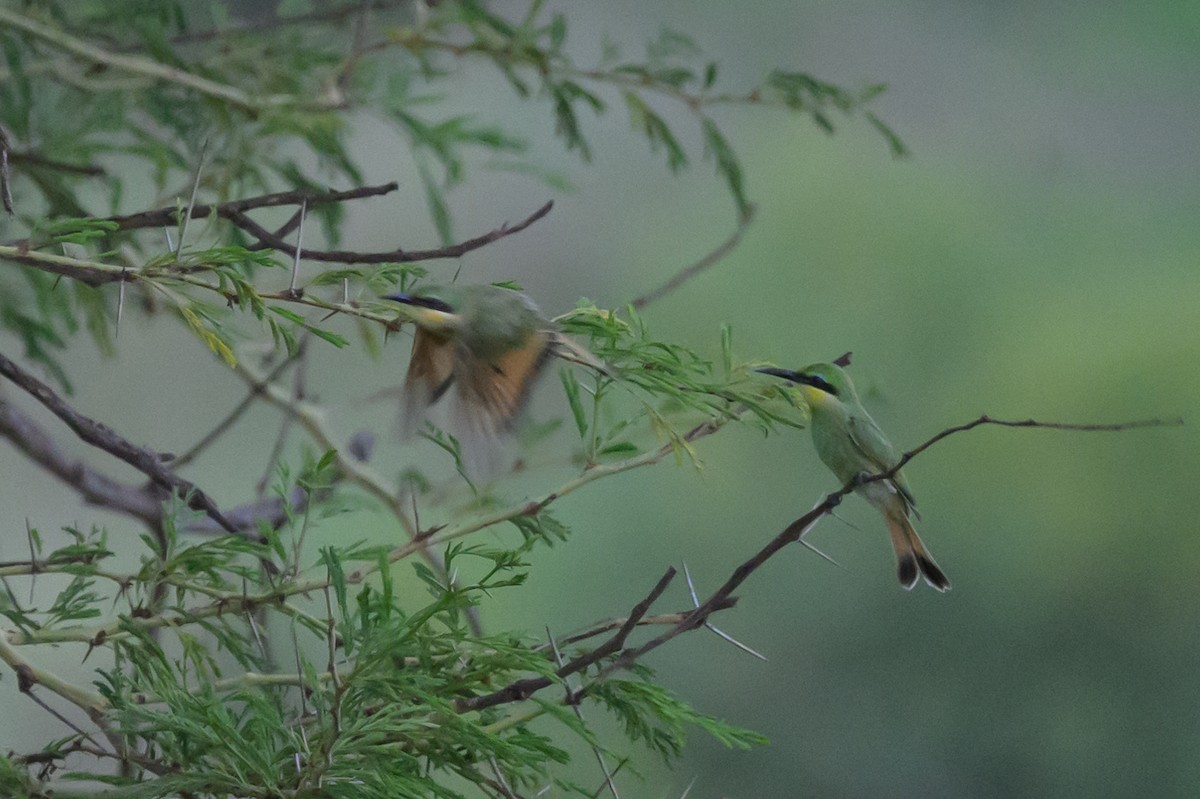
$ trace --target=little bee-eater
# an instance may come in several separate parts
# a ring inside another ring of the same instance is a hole
[[[418,294],[393,294],[384,298],[408,305],[416,327],[410,363],[402,391],[400,425],[402,436],[415,435],[431,406],[449,392],[447,431],[458,439],[465,474],[473,480],[493,476],[505,466],[505,437],[512,433],[532,387],[560,337],[526,294],[492,285],[455,285],[420,289]]]
[[[900,461],[891,443],[861,404],[848,374],[835,363],[817,363],[797,371],[775,368],[764,368],[756,371],[784,378],[799,386],[810,410],[810,424],[814,445],[821,460],[843,484],[888,471]],[[919,576],[939,591],[949,590],[950,583],[930,554],[910,522],[910,515],[916,515],[915,502],[901,472],[897,471],[891,478],[861,483],[855,491],[880,511],[886,520],[895,551],[899,580],[906,589],[914,588]]]

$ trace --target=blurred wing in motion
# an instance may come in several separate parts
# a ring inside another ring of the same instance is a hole
[[[516,422],[528,399],[531,388],[552,353],[550,331],[538,330],[530,333],[523,344],[491,358],[481,358],[463,347],[456,348],[453,381],[457,384],[453,394],[448,431],[458,439],[465,472],[473,480],[495,474],[505,467],[506,439],[514,430]]]
[[[402,438],[410,438],[418,432],[428,409],[446,392],[455,377],[455,345],[452,339],[418,328],[414,331],[414,341],[410,362],[401,396],[400,433]]]

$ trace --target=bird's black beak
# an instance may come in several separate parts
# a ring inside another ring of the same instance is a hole
[[[767,367],[754,370],[755,372],[767,374],[774,376],[780,377],[795,383],[808,384],[812,384],[807,375],[790,370],[772,367]]]

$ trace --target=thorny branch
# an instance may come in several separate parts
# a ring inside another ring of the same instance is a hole
[[[8,439],[24,455],[76,491],[87,503],[129,515],[153,526],[160,522],[163,510],[162,493],[145,485],[135,486],[116,481],[82,462],[68,457],[45,430],[6,399],[0,397],[0,435]]]
[[[943,430],[907,452],[888,471],[864,477],[827,494],[820,502],[785,528],[731,573],[724,583],[692,611],[650,617],[649,610],[665,592],[676,574],[669,568],[652,589],[623,619],[603,623],[563,639],[564,643],[581,641],[609,632],[614,633],[596,647],[563,663],[551,644],[535,649],[556,660],[553,675],[521,678],[490,693],[458,699],[454,707],[460,712],[470,712],[525,700],[545,688],[594,668],[594,675],[579,689],[571,692],[566,702],[577,703],[598,683],[681,634],[704,626],[712,614],[734,606],[736,599],[732,594],[764,563],[789,544],[800,540],[823,516],[833,511],[846,495],[866,482],[889,478],[912,459],[949,436],[984,425],[1087,431],[1114,431],[1179,424],[1179,420],[1149,420],[1112,424],[1067,424],[1029,419],[1016,421],[1002,420],[984,416]],[[89,691],[76,687],[34,667],[18,654],[15,646],[42,641],[100,640],[122,634],[114,627],[90,631],[65,629],[45,635],[12,632],[0,639],[0,656],[28,687],[40,684],[88,711],[99,725],[105,724],[106,701]],[[287,597],[329,587],[326,581],[279,586],[265,596],[223,596],[213,605],[160,620],[153,617],[137,620],[139,626],[192,623],[207,616],[247,610],[271,602],[279,605]],[[541,500],[508,511],[507,518],[524,513],[535,513],[551,502],[600,476],[656,463],[673,450],[668,445],[650,453],[615,464],[598,466]],[[667,625],[667,630],[638,646],[628,646],[628,638],[637,627],[650,624]],[[684,438],[689,441],[711,434],[722,426],[719,419],[694,427]],[[495,524],[499,519],[495,518],[443,533],[446,540]],[[28,390],[19,372],[13,372],[6,359],[0,356],[0,371]],[[373,569],[367,568],[345,576],[347,584],[361,582]],[[393,562],[411,551],[402,546],[390,556]],[[263,677],[263,681],[281,679],[289,685],[295,679],[290,675],[285,678]],[[502,730],[508,722],[503,720],[488,727]],[[269,397],[274,387],[258,383]],[[294,414],[298,408],[293,400],[287,404]],[[89,632],[91,639],[78,637]]]
[[[214,205],[194,205],[189,219],[203,219],[214,214],[228,220],[258,241],[250,250],[272,249],[289,256],[296,255],[296,247],[282,239],[299,223],[298,212],[276,232],[270,231],[247,216],[247,211],[260,208],[306,204],[312,206],[386,194],[398,188],[395,182],[321,194],[301,190],[270,194]],[[172,277],[202,288],[222,292],[231,303],[239,300],[238,295],[194,277],[195,265],[170,265],[147,271],[38,251],[26,239],[0,247],[0,260],[6,260],[75,279],[93,287],[115,282],[138,282],[148,275]],[[455,258],[522,231],[547,215],[553,207],[553,201],[549,201],[514,225],[504,224],[484,234],[444,247],[419,250],[398,249],[382,252],[304,250],[302,258],[312,261],[358,264],[407,263],[430,260]],[[157,210],[99,220],[116,223],[119,231],[171,226],[178,222],[178,208],[162,208]],[[262,298],[298,302],[332,310],[351,311],[347,305],[304,300],[298,291],[262,293]]]
[[[521,231],[547,215],[553,207],[553,201],[549,201],[520,222],[511,226],[506,224],[480,236],[449,246],[423,250],[405,250],[401,248],[384,252],[365,252],[341,250],[329,251],[306,249],[303,254],[305,260],[349,264],[405,263],[439,259],[456,258],[498,240]],[[264,228],[239,211],[221,211],[220,216],[228,219],[268,248],[293,256],[297,253],[295,247]]]
[[[0,353],[0,374],[27,392],[57,416],[83,441],[109,453],[140,471],[158,485],[185,500],[189,507],[202,511],[228,532],[237,534],[237,528],[223,516],[216,504],[209,496],[192,483],[176,475],[163,464],[163,456],[150,450],[136,446],[107,427],[77,412],[51,388],[23,370],[12,361]]]
[[[192,209],[190,219],[204,219],[214,214],[225,217],[231,214],[243,214],[248,211],[263,208],[299,205],[305,201],[309,207],[385,195],[397,190],[399,186],[395,181],[383,184],[359,187],[347,190],[319,193],[304,189],[273,193],[212,205],[196,204]],[[131,230],[178,225],[180,212],[177,207],[171,206],[129,215],[108,217],[101,220],[116,223],[119,230]]]
[[[292,230],[298,220],[290,221],[276,232],[270,231],[246,215],[250,210],[307,203],[309,207],[383,195],[396,190],[399,184],[391,183],[323,193],[300,190],[275,193],[213,205],[196,204],[191,210],[190,219],[204,219],[214,215],[228,220],[259,241],[252,249],[273,249],[289,256],[295,255],[296,247],[280,238]],[[549,201],[514,225],[504,224],[484,234],[444,247],[419,250],[396,249],[382,252],[369,252],[340,250],[326,251],[306,248],[303,254],[305,260],[349,264],[407,263],[428,260],[455,258],[522,231],[546,216],[553,207],[553,201]],[[172,226],[178,223],[180,212],[175,206],[128,215],[103,218],[99,221],[114,222],[121,231]],[[122,279],[120,274],[93,275],[90,284],[97,285]],[[136,279],[136,271],[130,269],[125,279]],[[39,264],[22,261],[35,267]],[[18,242],[19,247],[28,243]]]
[[[670,569],[651,593],[631,611],[630,615],[613,636],[595,649],[571,660],[554,672],[559,679],[581,672],[604,658],[616,654],[596,674],[589,683],[574,693],[579,697],[586,696],[591,685],[595,685],[681,634],[704,626],[712,614],[732,606],[736,599],[732,595],[750,576],[787,545],[797,542],[824,516],[833,512],[847,495],[864,483],[889,479],[913,458],[947,437],[983,425],[993,425],[1079,431],[1119,431],[1142,428],[1180,425],[1183,421],[1154,419],[1111,424],[1076,424],[1038,421],[1031,419],[1016,421],[997,420],[985,415],[974,420],[945,429],[903,454],[896,464],[886,471],[853,481],[828,494],[810,510],[796,519],[732,572],[726,580],[689,614],[663,632],[637,647],[624,648],[624,642],[634,625],[630,621],[643,617],[674,575],[674,568]],[[461,711],[476,710],[526,699],[536,692],[554,683],[550,678],[540,677],[517,680],[491,693],[460,700],[455,705]]]
[[[560,679],[579,672],[622,649],[626,640],[653,604],[663,593],[675,577],[676,570],[670,566],[647,596],[634,606],[625,620],[613,636],[596,648],[573,659],[555,671],[555,675]],[[518,680],[492,693],[455,701],[455,708],[460,712],[481,710],[498,705],[526,699],[542,689],[557,682],[549,677],[537,677]]]

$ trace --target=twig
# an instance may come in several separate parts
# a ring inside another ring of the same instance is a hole
[[[659,287],[638,297],[631,301],[632,308],[639,310],[677,290],[682,285],[719,262],[739,244],[754,217],[754,208],[750,205],[739,217],[737,225],[732,234],[723,242],[699,260],[681,270]]]
[[[489,763],[496,777],[496,785],[505,799],[518,799],[509,785],[495,757],[489,755]]]
[[[301,716],[305,717],[309,715],[309,710],[307,700],[307,693],[303,688],[304,684],[304,675],[303,663],[294,621],[291,628],[296,669],[296,673],[299,683],[302,687],[299,693],[301,701]]]
[[[295,258],[296,247],[282,239],[298,223],[290,220],[280,231],[272,232],[250,218],[245,212],[260,208],[306,204],[310,207],[387,194],[398,189],[398,183],[390,183],[322,194],[304,190],[275,193],[213,205],[197,205],[191,212],[191,218],[205,218],[214,214],[226,219],[257,239],[261,247],[252,245],[251,249],[269,248]],[[405,250],[400,248],[385,252],[330,251],[306,250],[304,258],[311,261],[362,264],[392,263],[455,258],[526,229],[549,213],[554,204],[550,200],[516,225],[503,225],[477,237],[443,247],[421,250]],[[130,215],[109,217],[104,221],[115,222],[121,231],[172,224],[178,213],[178,208],[162,208]]]
[[[1032,419],[1018,420],[1004,420],[996,419],[985,414],[972,421],[945,429],[916,447],[904,453],[894,467],[885,472],[864,478],[861,482],[871,482],[890,478],[913,458],[948,436],[984,425],[993,425],[1020,428],[1037,428],[1084,432],[1113,432],[1145,428],[1171,426],[1183,426],[1183,418],[1138,420],[1122,423],[1094,424],[1085,424],[1050,422],[1043,422]]]
[[[581,475],[540,499],[531,501],[521,506],[505,509],[458,526],[443,530],[421,542],[421,546],[437,546],[520,516],[535,515],[550,504],[594,481],[611,475],[654,465],[677,452],[677,446],[681,443],[690,443],[700,438],[713,434],[727,423],[728,418],[718,418],[700,423],[674,441],[663,445],[656,450],[618,462],[591,466]],[[400,560],[414,553],[419,547],[411,542],[395,549],[388,558],[392,561]]]
[[[608,788],[607,780],[601,782],[599,787],[589,795],[591,799],[598,799],[601,794]],[[629,755],[621,759],[611,773],[613,777],[620,772],[623,767],[629,763]]]
[[[221,513],[214,501],[192,483],[177,476],[163,465],[162,459],[157,453],[134,445],[106,426],[78,413],[55,393],[51,388],[24,371],[5,356],[0,353],[0,373],[34,397],[64,422],[82,440],[117,457],[149,477],[153,482],[183,498],[190,508],[202,511],[232,534],[238,531]]]
[[[31,151],[19,151],[9,150],[9,160],[14,164],[22,164],[85,177],[102,177],[107,175],[106,169],[95,164],[72,164],[51,159]]]
[[[62,724],[76,733],[79,737],[92,743],[97,749],[101,748],[98,742],[76,724],[39,697],[31,688],[23,691],[29,699],[38,705],[45,711],[54,717]]]
[[[359,187],[342,191],[316,192],[306,189],[301,189],[267,194],[227,202],[216,205],[197,205],[191,210],[190,218],[205,219],[215,213],[220,216],[230,212],[242,212],[262,208],[297,205],[305,201],[309,207],[383,195],[396,191],[399,187],[395,181],[383,184]],[[164,207],[129,215],[108,217],[103,220],[116,223],[119,230],[131,230],[177,224],[179,209],[175,207]]]
[[[606,785],[615,799],[620,799],[617,789],[613,780],[613,776],[598,745],[591,745],[592,750],[602,771]],[[566,691],[565,700],[572,708],[579,721],[584,722],[583,714],[579,704],[575,699],[575,695],[568,676],[564,680]],[[560,669],[565,666],[565,662],[549,628],[546,628],[547,639],[553,653],[555,662]]]
[[[666,589],[677,572],[671,566],[646,597],[633,607],[625,621],[613,636],[595,649],[573,659],[555,671],[555,675],[559,680],[576,673],[621,650],[627,637],[636,627],[639,621]],[[456,700],[454,704],[456,711],[461,712],[481,710],[498,705],[526,699],[534,693],[552,684],[554,680],[548,677],[537,677],[518,680],[492,693]]]
[[[256,497],[262,499],[286,444],[294,419],[292,414],[285,413],[278,432],[267,458],[263,474],[255,486]],[[294,377],[294,402],[303,402],[306,398],[306,370],[309,335],[307,331],[300,337],[292,360],[298,365]]]
[[[231,427],[261,394],[262,386],[271,383],[293,364],[301,349],[294,354],[290,355],[273,368],[263,379],[263,385],[252,385],[243,399],[216,425],[191,448],[171,461],[173,467],[178,470],[193,460],[213,443]]]
[[[6,134],[2,126],[0,126],[0,201],[5,212],[11,216],[14,212],[9,180],[9,167],[10,145]]]
[[[288,392],[276,385],[264,382],[261,376],[256,374],[241,360],[234,370],[249,386],[260,386],[263,398],[296,419],[323,451],[335,451],[337,467],[346,478],[382,503],[396,517],[411,539],[416,537],[418,532],[407,515],[402,499],[395,494],[384,479],[364,463],[345,454],[346,447],[339,447],[326,427],[320,410],[306,402],[294,399]]]
[[[628,621],[625,617],[621,617],[597,623],[577,633],[562,637],[559,641],[562,644],[574,644],[620,628]],[[675,625],[683,621],[695,609],[672,613],[648,615],[637,621],[637,626],[658,626]],[[737,603],[731,597],[719,610],[731,608]],[[549,648],[548,643],[534,647],[534,651],[541,651]]]
[[[467,253],[506,237],[522,231],[548,214],[552,208],[554,201],[549,201],[516,225],[504,225],[480,236],[459,243],[438,248],[422,250],[405,250],[400,248],[384,252],[365,252],[338,250],[331,251],[311,250],[305,252],[304,257],[311,261],[358,264],[405,263],[429,260],[458,258]],[[221,216],[227,219],[271,249],[289,256],[295,256],[295,247],[251,219],[239,209],[223,207],[219,212]]]
[[[752,648],[738,641],[734,638],[718,628],[710,622],[706,620],[704,626],[719,637],[733,645],[737,648],[763,661],[767,661],[767,658]],[[696,609],[700,607],[700,602],[697,594],[689,571],[685,562],[683,568],[690,596]]]
[[[258,532],[260,524],[265,524],[276,531],[296,514],[305,512],[312,500],[326,499],[329,491],[324,488],[316,492],[310,492],[295,486],[286,498],[275,496],[259,498],[224,510],[225,517],[244,535],[255,541],[264,542]],[[225,530],[206,517],[191,522],[183,528],[184,532],[206,535],[224,535]]]
[[[109,707],[107,700],[100,694],[66,681],[49,672],[39,669],[23,658],[9,643],[5,635],[0,635],[0,660],[7,664],[17,676],[19,690],[24,693],[29,693],[35,685],[40,685],[84,710],[93,721],[100,721]]]
[[[86,502],[131,516],[153,527],[159,523],[162,513],[162,495],[155,489],[148,490],[144,485],[135,486],[117,482],[84,463],[67,457],[48,434],[35,422],[2,397],[0,397],[0,435],[6,438],[24,455],[79,494]]]
[[[0,259],[33,267],[50,273],[72,278],[94,287],[126,279],[127,267],[32,250],[28,249],[28,242],[20,242],[15,245],[0,245]],[[128,279],[134,279],[139,276],[139,272],[129,272]]]

